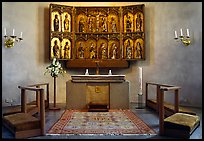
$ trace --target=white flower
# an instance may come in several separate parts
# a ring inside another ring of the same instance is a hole
[[[45,68],[47,69],[45,73],[44,73],[45,75],[48,71],[50,73],[52,77],[57,77],[59,73],[60,74],[62,75],[67,72],[65,70],[64,71],[61,65],[57,59],[55,58],[53,58],[52,64]]]

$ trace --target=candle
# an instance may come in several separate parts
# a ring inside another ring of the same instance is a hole
[[[112,75],[112,73],[110,69],[109,71],[109,75]]]
[[[6,27],[4,30],[6,36]]]
[[[23,32],[21,32],[20,38],[22,38]]]
[[[180,28],[181,35],[179,36],[183,36],[182,28],[181,30]]]
[[[142,95],[142,67],[139,67],[139,94]]]
[[[89,75],[88,69],[86,69],[85,75]]]
[[[13,28],[13,37],[14,35],[15,30]]]
[[[177,31],[175,31],[175,38],[178,38],[177,33]]]
[[[190,37],[189,30],[188,28],[187,31],[187,37]]]

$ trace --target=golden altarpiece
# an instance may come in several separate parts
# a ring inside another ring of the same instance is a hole
[[[129,61],[144,60],[145,58],[145,46],[144,11],[144,4],[127,6],[101,7],[75,7],[71,6],[54,4],[50,4],[50,9],[49,7],[50,15],[50,59],[52,60],[54,56],[60,60],[65,60],[67,68],[90,68],[100,66],[100,68],[115,68],[113,67],[125,68],[129,67]]]

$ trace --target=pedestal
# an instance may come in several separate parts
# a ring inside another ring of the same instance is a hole
[[[144,108],[143,101],[143,94],[138,94],[138,101],[136,107],[138,109],[143,109]]]
[[[49,109],[52,110],[60,110],[60,108],[56,107],[56,77],[54,77],[54,107],[50,107]]]

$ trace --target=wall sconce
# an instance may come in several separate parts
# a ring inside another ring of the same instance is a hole
[[[179,37],[183,44],[186,46],[190,45],[191,42],[190,39],[189,29],[187,29],[187,35],[185,36],[184,37],[183,32],[181,28],[180,31],[180,36]],[[175,31],[175,38],[173,39],[178,40],[177,31]]]
[[[15,31],[13,28],[13,34],[9,36],[7,36],[6,31],[6,27],[4,30],[5,33],[4,38],[5,38],[5,42],[3,43],[5,43],[5,47],[7,48],[11,48],[14,47],[15,40],[17,42],[19,42],[23,40],[22,36],[23,32],[21,32],[21,34],[19,38],[17,38],[17,35],[16,37],[14,33]]]

